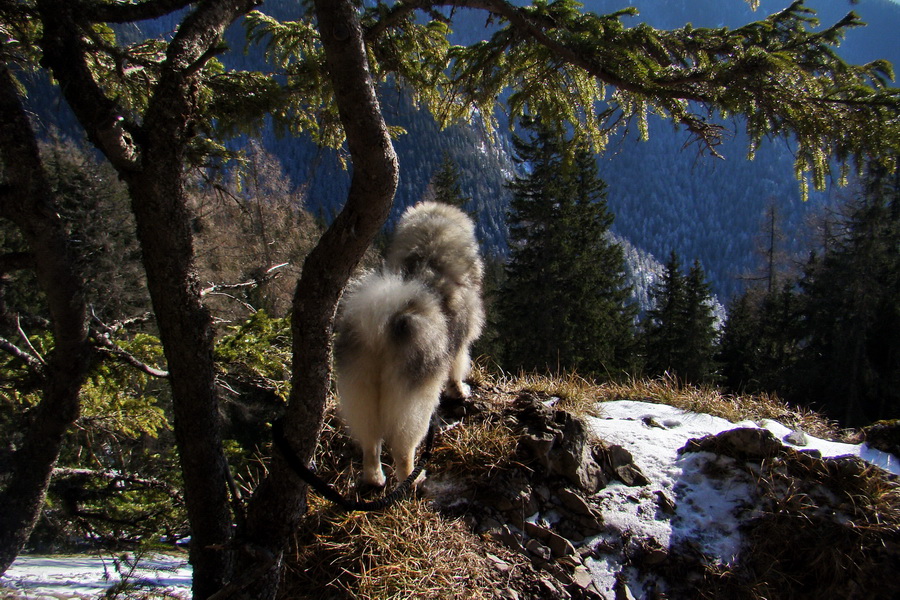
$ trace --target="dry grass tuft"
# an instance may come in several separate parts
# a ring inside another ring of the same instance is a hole
[[[506,466],[515,454],[518,438],[508,424],[496,413],[490,413],[482,418],[466,420],[442,433],[434,450],[432,464],[434,471],[440,473],[442,477],[470,477],[481,478],[486,476],[494,470]]]
[[[599,401],[624,400],[634,400],[666,404],[685,410],[717,416],[733,422],[744,420],[758,421],[764,419],[776,420],[788,427],[801,430],[817,437],[836,440],[840,435],[838,427],[819,414],[804,408],[789,405],[773,394],[762,394],[737,396],[725,394],[713,387],[686,385],[668,376],[656,379],[634,379],[627,382],[609,382],[598,386],[597,396]]]
[[[476,365],[477,381],[480,386],[494,389],[505,394],[515,395],[523,391],[543,393],[561,398],[558,407],[577,416],[591,415],[596,416],[603,411],[599,403],[617,400],[632,400],[666,404],[685,410],[722,417],[732,422],[767,419],[776,420],[791,428],[801,430],[811,435],[828,439],[839,439],[842,435],[837,425],[815,412],[805,408],[789,405],[773,394],[737,395],[724,394],[714,386],[698,386],[685,384],[668,375],[654,379],[636,379],[596,383],[575,373],[564,373],[560,375],[545,375],[530,373],[521,373],[515,376],[491,373],[481,360]]]
[[[435,512],[423,500],[409,500],[397,504],[385,511],[373,513],[344,513],[320,504],[311,510],[303,533],[295,539],[293,554],[287,561],[283,598],[349,598],[386,600],[398,598],[492,598],[494,588],[503,585],[497,572],[484,557],[483,543],[458,520],[448,520]]]
[[[900,581],[891,575],[900,567],[900,485],[894,477],[857,459],[841,458],[824,460],[800,453],[789,453],[764,465],[758,484],[763,498],[763,514],[749,523],[745,531],[746,546],[734,573],[719,580],[732,590],[725,595],[752,599],[775,598],[790,600],[807,598],[890,599],[900,597]]]
[[[530,373],[521,373],[517,375],[495,374],[482,371],[479,375],[479,384],[483,387],[492,387],[502,394],[515,396],[523,392],[533,392],[559,398],[559,402],[555,407],[578,416],[597,414],[596,403],[602,400],[599,395],[600,386],[576,373],[565,373],[558,375]]]

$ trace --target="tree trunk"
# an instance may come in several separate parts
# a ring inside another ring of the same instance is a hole
[[[66,431],[77,419],[80,411],[79,392],[91,361],[91,348],[88,338],[87,312],[82,281],[77,273],[63,224],[56,211],[53,192],[44,172],[36,140],[18,94],[13,77],[7,64],[0,67],[0,157],[4,166],[7,183],[0,198],[0,215],[11,220],[19,229],[29,246],[39,284],[46,297],[53,328],[54,348],[45,367],[42,398],[12,462],[13,467],[0,497],[0,574],[4,573],[24,546],[40,514],[53,468],[58,459]]]
[[[346,205],[305,261],[303,271],[294,296],[292,322],[293,344],[292,390],[285,418],[285,431],[302,460],[309,461],[317,444],[331,381],[330,363],[332,327],[336,306],[344,286],[389,213],[398,181],[398,166],[369,71],[358,16],[352,0],[317,0],[316,7],[319,30],[334,91],[352,160],[352,179]],[[268,476],[258,489],[249,506],[238,566],[240,575],[228,596],[250,599],[275,598],[280,578],[283,551],[306,506],[306,487],[276,453],[273,457]]]
[[[140,126],[128,123],[92,77],[80,31],[81,23],[89,16],[66,0],[38,0],[44,31],[42,42],[45,64],[53,69],[67,100],[93,143],[102,150],[129,186],[149,289],[170,374],[174,408],[174,428],[184,479],[185,499],[192,535],[190,558],[193,569],[193,598],[201,600],[218,590],[232,577],[232,518],[228,494],[228,467],[222,446],[213,355],[214,337],[210,315],[200,302],[200,290],[194,269],[190,214],[186,206],[183,168],[186,149],[193,133],[197,110],[197,87],[194,78],[219,42],[226,27],[257,4],[257,0],[208,0],[199,4],[182,21],[171,43]]]
[[[143,155],[151,166],[137,175],[127,177],[150,294],[167,362],[173,396],[174,420],[173,424],[184,482],[185,502],[191,527],[190,561],[194,571],[193,598],[207,598],[231,577],[230,549],[232,522],[227,485],[228,467],[222,448],[219,409],[213,355],[213,332],[210,314],[200,302],[200,288],[192,263],[192,241],[185,201],[180,153],[162,148],[151,148]]]

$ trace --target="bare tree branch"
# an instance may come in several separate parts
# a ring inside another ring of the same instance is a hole
[[[46,362],[41,354],[36,350],[21,326],[20,320],[17,314],[16,320],[17,330],[20,336],[30,351],[32,356],[42,365],[46,366]]]
[[[93,338],[101,351],[125,363],[130,365],[151,376],[161,378],[169,378],[169,372],[148,365],[130,353],[121,348],[105,335],[99,332],[93,326],[91,330]]]
[[[23,350],[5,338],[0,337],[0,349],[6,352],[16,358],[23,361],[30,370],[42,374],[46,365],[40,360],[31,354]]]
[[[277,271],[291,264],[287,262],[270,267],[260,276],[251,280],[243,282],[230,284],[214,284],[209,287],[203,289],[200,293],[201,297],[208,295],[220,293],[227,290],[232,290],[254,288],[275,279],[281,274]]]

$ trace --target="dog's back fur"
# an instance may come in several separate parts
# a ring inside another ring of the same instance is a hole
[[[485,322],[480,292],[483,268],[471,219],[456,207],[425,201],[407,210],[402,216],[382,267],[349,284],[342,299],[336,323],[335,368],[342,413],[351,433],[363,448],[363,482],[379,486],[385,483],[380,460],[382,440],[389,445],[394,460],[396,477],[401,481],[411,472],[415,449],[425,436],[432,413],[438,405],[441,391],[461,398],[469,394],[463,380],[470,367],[469,349]]]

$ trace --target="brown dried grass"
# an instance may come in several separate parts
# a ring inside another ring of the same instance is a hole
[[[695,386],[682,383],[668,376],[655,379],[634,379],[624,382],[607,382],[598,386],[597,396],[599,401],[622,400],[636,400],[670,405],[684,410],[717,416],[733,422],[745,420],[759,421],[765,419],[776,420],[788,427],[801,430],[811,435],[827,439],[836,439],[840,437],[839,428],[820,414],[806,408],[789,405],[773,394],[735,395],[725,394],[713,386]]]
[[[412,598],[435,599],[463,598],[480,599],[493,597],[493,590],[505,584],[485,556],[484,544],[460,520],[450,520],[432,510],[425,500],[414,499],[401,502],[384,511],[371,513],[343,513],[318,501],[311,511],[301,532],[296,536],[291,554],[287,559],[282,598],[323,598],[386,599]]]
[[[801,430],[811,435],[828,439],[840,439],[842,434],[837,425],[814,411],[786,403],[774,394],[734,395],[725,393],[713,386],[697,386],[683,383],[668,375],[653,379],[637,379],[597,383],[576,373],[549,374],[523,373],[516,375],[490,372],[484,360],[478,360],[476,366],[477,380],[482,387],[490,388],[507,395],[516,395],[524,390],[543,393],[560,398],[558,407],[578,416],[590,415],[595,416],[602,413],[602,402],[618,400],[633,400],[665,404],[688,411],[709,414],[734,422],[745,420],[758,421],[764,419],[776,420],[788,427]]]

